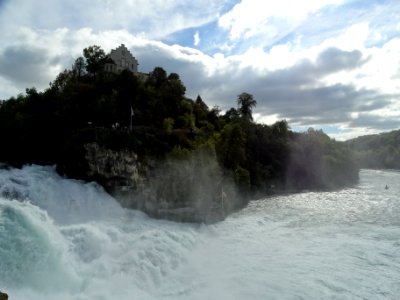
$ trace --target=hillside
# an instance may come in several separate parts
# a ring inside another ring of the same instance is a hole
[[[383,169],[400,169],[400,130],[396,130],[390,132],[372,135],[361,136],[346,142],[347,145],[355,152],[358,163],[362,168]]]
[[[187,214],[183,220],[205,220],[212,209],[212,219],[217,219],[246,204],[248,199],[286,190],[319,189],[330,189],[354,184],[358,179],[358,170],[351,152],[345,144],[332,140],[321,131],[310,130],[304,133],[295,133],[291,131],[287,122],[283,120],[271,125],[258,124],[253,121],[252,112],[257,102],[250,93],[242,93],[236,98],[237,107],[222,113],[218,107],[209,108],[199,95],[195,100],[185,97],[185,87],[178,74],[166,72],[163,68],[157,67],[147,76],[138,76],[127,70],[117,73],[106,72],[102,66],[110,62],[99,47],[90,47],[98,52],[84,50],[85,58],[78,58],[72,69],[62,71],[46,91],[39,92],[34,88],[27,89],[26,94],[0,102],[0,134],[7,147],[0,147],[0,161],[13,165],[36,164],[55,164],[59,173],[72,178],[97,181],[117,197],[126,206],[141,209],[155,216],[168,217],[172,210],[183,209]],[[221,212],[221,216],[215,216],[215,211]]]

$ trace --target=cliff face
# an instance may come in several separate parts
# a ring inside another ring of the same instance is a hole
[[[209,223],[221,220],[231,211],[238,207],[239,202],[232,184],[223,180],[222,175],[215,157],[206,151],[200,151],[177,158],[171,158],[159,163],[149,162],[145,165],[139,162],[136,154],[129,151],[115,151],[102,147],[95,143],[85,144],[86,153],[85,157],[88,168],[88,177],[98,181],[125,207],[141,210],[154,217],[186,222],[204,222]]]
[[[127,189],[135,189],[142,183],[143,178],[140,174],[141,165],[138,161],[138,158],[136,154],[132,152],[124,150],[120,151],[116,151],[102,147],[95,143],[89,143],[84,146],[85,150],[86,150],[85,157],[88,169],[87,174],[89,177],[97,179],[109,192],[114,193]]]

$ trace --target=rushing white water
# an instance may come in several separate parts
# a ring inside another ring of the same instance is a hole
[[[61,178],[50,167],[28,166],[21,169],[0,170],[0,290],[7,292],[11,299],[79,299],[278,299],[400,299],[400,173],[393,171],[362,171],[360,184],[356,187],[334,192],[308,192],[254,201],[244,210],[215,225],[178,224],[173,222],[150,219],[142,213],[123,209],[98,186]],[[389,190],[383,189],[387,183]]]

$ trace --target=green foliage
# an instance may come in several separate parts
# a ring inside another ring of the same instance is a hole
[[[86,64],[84,64],[87,72],[92,74],[95,76],[101,71],[102,71],[105,64],[108,60],[106,55],[104,51],[100,46],[94,45],[89,47],[88,47],[83,50],[83,54],[86,60]],[[77,61],[81,61],[81,58],[78,58]]]
[[[64,70],[58,75],[54,81],[50,83],[50,87],[53,91],[58,92],[63,92],[66,87],[73,77],[73,73],[69,70]]]
[[[242,127],[237,123],[235,124],[227,124],[223,129],[219,138],[217,142],[217,151],[219,159],[223,167],[230,170],[235,170],[239,166],[246,165],[246,155],[245,142],[246,144],[245,134]]]
[[[173,126],[175,121],[173,120],[175,119],[169,118],[165,118],[163,123],[163,127],[165,131],[169,134],[172,133]]]
[[[238,121],[240,116],[240,112],[236,109],[234,108],[230,108],[225,114],[223,117],[225,121],[225,122],[229,123],[230,122]]]
[[[240,192],[244,195],[250,190],[251,185],[250,176],[250,172],[247,170],[239,166],[237,166],[237,167],[234,171],[234,180],[238,187]]]
[[[239,95],[238,94],[237,102],[238,106],[238,110],[243,118],[247,119],[247,120],[251,121],[253,120],[252,113],[252,108],[256,106],[257,102],[253,97],[253,95],[244,92]]]

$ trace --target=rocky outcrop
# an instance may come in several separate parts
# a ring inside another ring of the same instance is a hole
[[[8,295],[6,293],[0,292],[0,300],[8,300]]]
[[[101,184],[125,207],[141,210],[154,217],[186,222],[203,222],[210,223],[224,219],[227,214],[239,205],[233,185],[224,180],[214,152],[200,150],[164,160],[160,162],[149,161],[145,164],[139,162],[138,157],[135,153],[126,150],[116,151],[102,147],[95,143],[85,145],[86,153],[85,157],[88,167],[88,176],[96,180]]]
[[[100,183],[110,192],[114,194],[123,191],[136,189],[143,182],[143,176],[140,175],[141,164],[139,163],[137,155],[133,152],[125,150],[117,151],[105,148],[100,146],[96,143],[89,143],[84,146],[86,153],[85,157],[88,169],[87,173],[87,177],[96,179]]]

